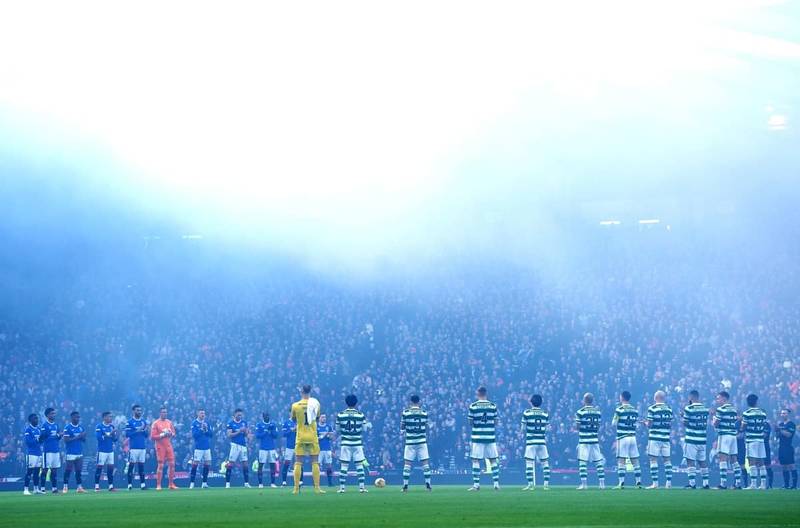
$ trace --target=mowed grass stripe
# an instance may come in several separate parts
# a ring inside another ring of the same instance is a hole
[[[194,526],[274,525],[278,526],[341,527],[377,526],[498,527],[668,527],[704,526],[725,527],[753,526],[766,527],[800,526],[800,492],[776,490],[766,492],[758,491],[613,490],[580,492],[570,488],[556,488],[549,491],[522,492],[517,488],[506,488],[499,492],[484,489],[478,493],[470,493],[462,486],[440,486],[429,494],[417,486],[404,496],[397,487],[380,489],[370,488],[370,493],[361,496],[353,486],[343,495],[337,495],[331,487],[325,496],[315,496],[307,489],[299,496],[292,496],[287,489],[224,489],[130,492],[122,489],[116,493],[25,497],[20,493],[0,493],[0,526],[40,527],[43,522],[63,527]]]

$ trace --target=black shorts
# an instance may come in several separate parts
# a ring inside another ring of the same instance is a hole
[[[794,450],[791,446],[787,446],[787,448],[780,448],[778,456],[779,464],[784,465],[790,465],[795,463],[795,454]]]

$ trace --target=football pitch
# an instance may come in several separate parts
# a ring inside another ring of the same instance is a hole
[[[549,527],[645,527],[690,526],[731,527],[735,526],[762,527],[800,526],[800,491],[636,490],[591,490],[580,492],[568,487],[523,492],[517,487],[508,487],[498,492],[488,488],[476,493],[467,492],[464,486],[439,486],[431,494],[418,487],[403,495],[397,487],[371,488],[368,494],[359,494],[353,486],[341,496],[331,487],[325,496],[316,496],[308,490],[295,497],[286,489],[221,489],[162,491],[126,491],[48,496],[24,496],[19,492],[0,493],[0,526],[39,527],[44,523],[67,527],[192,526],[215,527],[219,526],[386,527],[400,526],[427,527],[509,527],[526,526]]]

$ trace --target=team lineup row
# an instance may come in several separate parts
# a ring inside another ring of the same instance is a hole
[[[704,488],[709,489],[708,444],[709,421],[717,434],[716,450],[719,461],[719,489],[741,487],[742,469],[738,461],[737,435],[743,435],[750,469],[750,489],[765,488],[770,430],[766,412],[757,406],[759,397],[752,394],[747,397],[747,409],[739,414],[725,391],[718,392],[713,409],[701,404],[698,391],[692,391],[680,414],[683,427],[683,455],[688,467],[689,488],[696,488],[698,472]],[[320,465],[324,465],[330,486],[333,473],[332,440],[339,433],[339,493],[344,492],[351,462],[355,464],[359,491],[366,492],[363,432],[371,427],[364,414],[357,409],[358,399],[354,394],[345,397],[346,409],[336,414],[335,429],[327,420],[308,385],[301,387],[301,399],[292,405],[290,419],[282,426],[286,437],[282,480],[285,485],[290,464],[294,458],[294,493],[299,492],[304,459],[310,459],[315,492],[320,493]],[[628,463],[633,467],[635,486],[642,487],[640,456],[635,436],[640,422],[647,428],[647,454],[652,488],[659,487],[659,468],[663,467],[665,488],[672,485],[671,442],[674,414],[665,402],[666,394],[658,390],[643,420],[632,404],[629,391],[622,391],[612,421],[616,428],[615,454],[619,489],[625,486]],[[24,434],[27,467],[24,494],[44,493],[45,475],[49,473],[53,494],[58,492],[57,478],[61,463],[61,439],[65,444],[64,492],[74,471],[78,492],[83,492],[81,472],[86,431],[80,421],[80,414],[75,410],[63,428],[55,421],[56,411],[48,407],[41,427],[36,414],[31,414]],[[158,418],[148,425],[140,406],[134,404],[131,417],[122,429],[128,441],[128,486],[131,490],[137,469],[141,488],[146,489],[144,469],[147,439],[154,441],[157,461],[156,488],[160,490],[164,469],[168,469],[168,487],[175,490],[175,457],[171,440],[178,433],[163,407]],[[231,447],[224,465],[226,487],[230,487],[232,469],[240,464],[246,487],[249,487],[247,438],[255,438],[258,443],[258,486],[263,487],[263,468],[269,467],[271,486],[275,487],[280,465],[276,441],[279,435],[278,425],[265,413],[252,431],[239,408],[225,427]],[[480,387],[467,415],[471,429],[472,491],[480,491],[481,462],[486,459],[491,468],[493,487],[499,490],[500,470],[496,440],[497,406],[488,399],[486,388]],[[600,489],[605,487],[605,460],[598,441],[602,415],[588,392],[574,417],[578,441],[577,456],[581,490],[588,487],[588,465],[595,464]],[[536,462],[541,466],[544,489],[550,486],[550,467],[546,441],[549,418],[540,395],[531,396],[531,406],[522,413],[521,426],[525,434],[526,490],[535,488]],[[403,492],[408,489],[413,462],[421,464],[426,488],[431,491],[431,471],[427,443],[428,415],[415,394],[401,414],[401,429],[404,439]],[[114,491],[114,446],[120,434],[112,422],[112,412],[104,412],[95,429],[97,452],[94,490],[99,491],[102,472],[105,467],[109,490]],[[206,421],[205,409],[198,409],[190,428],[194,447],[189,485],[193,488],[201,465],[202,488],[207,486],[211,457],[212,426]],[[785,487],[796,487],[797,480],[792,443],[796,428],[785,408],[776,429]]]

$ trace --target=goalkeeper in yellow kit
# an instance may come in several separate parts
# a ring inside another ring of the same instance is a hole
[[[303,463],[306,457],[310,457],[311,461],[314,489],[315,493],[326,493],[320,487],[320,469],[318,459],[320,450],[317,429],[317,424],[320,414],[320,402],[310,396],[311,390],[310,385],[304,385],[301,389],[301,400],[292,404],[291,411],[291,419],[297,423],[294,472],[294,494],[298,494],[302,475]]]

